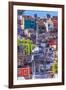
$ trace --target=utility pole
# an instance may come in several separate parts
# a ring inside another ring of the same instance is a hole
[[[36,44],[38,48],[39,42],[38,41],[39,37],[39,33],[38,22],[37,14],[33,15],[35,16],[35,20],[36,26]],[[39,66],[38,65],[39,74],[40,76],[40,59],[38,62]],[[36,65],[35,63],[34,67]]]
[[[36,26],[36,45],[38,45],[38,31],[39,33],[38,25],[37,14],[33,15],[35,16],[35,20]]]

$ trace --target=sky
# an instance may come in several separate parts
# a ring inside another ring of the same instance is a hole
[[[56,11],[40,11],[30,10],[26,10],[22,13],[23,10],[18,10],[18,16],[19,14],[23,15],[34,16],[34,14],[37,14],[37,16],[42,18],[46,16],[48,14],[50,14],[52,16],[58,16],[58,12]]]

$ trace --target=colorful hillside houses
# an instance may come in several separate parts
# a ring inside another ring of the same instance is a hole
[[[18,70],[18,77],[22,77],[21,76],[25,79],[31,79],[35,78],[33,79],[41,78],[39,79],[43,78],[47,78],[51,77],[51,78],[55,77],[54,75],[58,73],[58,58],[57,53],[58,53],[57,49],[58,45],[58,18],[57,16],[52,16],[49,14],[46,15],[46,17],[38,17],[38,15],[37,14],[31,15],[26,14],[28,15],[23,14],[24,12],[25,11],[18,10],[19,12],[17,20],[18,27],[17,28],[17,50],[18,66],[17,64]],[[27,74],[29,73],[30,75]]]
[[[58,24],[57,20],[58,22],[58,18],[55,16],[51,17],[53,18],[50,17],[46,18],[42,18],[42,19],[39,17],[37,17],[33,16],[35,17],[29,16],[21,15],[23,16],[19,15],[18,20],[18,24],[22,25],[21,26],[21,29],[25,30],[26,29],[32,29],[36,30],[36,19],[35,18],[39,19],[37,20],[40,32],[42,30],[49,32],[47,31],[50,31],[57,30]]]

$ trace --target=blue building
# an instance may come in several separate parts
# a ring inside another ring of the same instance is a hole
[[[26,15],[26,19],[24,16],[24,29],[32,29],[36,30],[36,22],[34,18],[27,16]]]

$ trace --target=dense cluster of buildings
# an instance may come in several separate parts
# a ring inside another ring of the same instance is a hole
[[[58,25],[58,21],[56,20],[58,20],[57,16],[53,16],[51,19],[47,20],[47,18],[43,17],[45,18],[42,18],[34,16],[27,16],[23,15],[25,16],[21,15],[23,16],[18,16],[18,24],[21,24],[21,28],[24,29],[32,29],[36,30],[36,19],[39,26],[39,29],[43,29],[46,30],[45,23],[45,22],[49,21],[47,22],[52,25],[53,23],[54,29],[57,29]]]
[[[55,77],[54,75],[58,73],[57,67],[58,63],[58,58],[57,54],[58,44],[58,17],[56,16],[52,16],[52,17],[48,14],[47,13],[47,17],[41,18],[42,17],[37,17],[37,15],[32,16],[22,15],[18,15],[17,24],[18,22],[17,35],[18,35],[17,39],[18,57],[18,78],[21,77],[25,78],[23,79],[42,78],[50,78]]]

